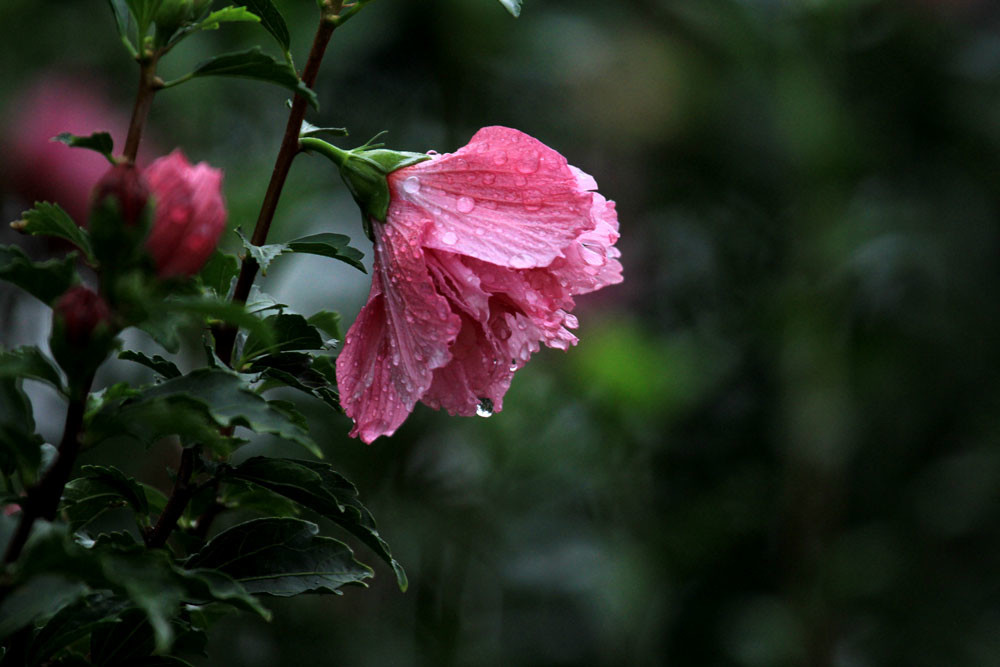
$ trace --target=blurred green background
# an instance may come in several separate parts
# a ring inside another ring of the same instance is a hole
[[[349,422],[316,404],[304,404],[329,459],[356,482],[412,582],[402,595],[385,567],[359,544],[355,549],[378,570],[371,589],[350,588],[344,595],[273,601],[274,623],[239,614],[216,626],[206,666],[647,665],[1000,666],[1000,6],[991,0],[528,0],[516,21],[493,0],[378,0],[335,34],[317,86],[323,109],[310,122],[350,128],[349,147],[385,129],[390,148],[456,150],[481,126],[502,123],[536,136],[598,179],[601,192],[618,203],[625,283],[579,299],[580,344],[568,353],[544,351],[516,376],[501,413],[488,420],[450,418],[420,405],[395,437],[367,446],[346,437]],[[231,225],[251,229],[284,127],[286,92],[254,81],[195,81],[157,96],[150,119],[151,156],[178,147],[225,170]],[[0,100],[6,137],[16,133],[28,86],[57,72],[83,82],[127,114],[137,78],[103,1],[0,2]],[[294,166],[272,235],[275,241],[322,230],[347,232],[370,255],[354,206],[330,163],[304,156]],[[367,277],[319,257],[282,258],[261,284],[301,313],[331,307],[352,321],[368,290]],[[163,62],[169,79],[211,54],[270,42],[260,27],[239,24],[189,39]],[[45,336],[47,314],[5,292],[0,333],[9,346]],[[317,15],[313,0],[277,0],[290,24],[297,63],[304,61]],[[177,454],[164,446],[142,457],[133,451],[100,452],[148,481],[169,484],[162,470]],[[50,438],[57,436],[63,408],[39,389],[35,406]],[[30,203],[10,184],[1,195],[7,221]],[[102,380],[144,377],[124,362],[114,362]],[[245,452],[299,453],[263,439]]]

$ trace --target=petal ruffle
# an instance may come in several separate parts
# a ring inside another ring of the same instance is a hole
[[[619,237],[617,215],[614,202],[607,201],[603,196],[595,193],[591,216],[595,223],[595,228],[584,233],[565,248],[562,257],[556,259],[548,268],[555,277],[574,294],[582,294],[594,291],[606,286],[622,282],[622,267],[618,259],[620,253],[614,246]]]

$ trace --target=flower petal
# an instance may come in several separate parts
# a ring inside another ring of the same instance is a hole
[[[448,301],[436,291],[428,271],[423,249],[419,243],[422,228],[427,224],[417,209],[404,203],[393,203],[390,213],[395,221],[390,225],[377,225],[373,279],[369,300],[348,332],[343,350],[337,360],[337,374],[342,406],[356,424],[351,435],[358,435],[368,444],[381,435],[392,435],[431,385],[434,370],[448,363],[452,356],[449,349],[460,329],[460,318],[451,311]]]
[[[506,127],[488,127],[479,131],[466,146],[451,154],[443,155],[393,172],[388,176],[392,200],[405,200],[418,207],[434,220],[423,243],[428,247],[459,253],[498,265],[521,269],[549,265],[566,245],[595,225],[590,215],[593,194],[583,187],[591,185],[568,165],[563,156],[526,134]]]
[[[452,415],[470,416],[476,414],[482,399],[489,399],[492,412],[499,412],[502,408],[502,399],[510,384],[513,374],[509,369],[509,361],[501,341],[496,336],[492,329],[466,315],[462,315],[462,327],[451,348],[452,360],[446,365],[434,372],[433,383],[421,400],[430,407],[437,409],[445,409]]]
[[[618,259],[620,253],[614,246],[619,237],[617,216],[614,203],[595,193],[592,211],[592,216],[596,223],[595,228],[582,234],[564,249],[564,256],[554,260],[548,270],[573,294],[582,294],[594,291],[606,286],[622,282],[622,267]]]

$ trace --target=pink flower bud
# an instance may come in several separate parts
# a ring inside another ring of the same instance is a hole
[[[54,305],[54,316],[63,323],[66,341],[73,347],[82,347],[89,341],[94,330],[101,324],[110,321],[110,310],[103,298],[89,288],[84,286],[78,285],[67,290]]]
[[[222,171],[202,162],[192,166],[179,149],[166,156],[157,159],[147,168],[145,174],[156,201],[153,225],[146,244],[155,262],[158,274],[162,277],[192,275],[200,270],[212,253],[225,226],[227,215],[221,191]]]
[[[129,226],[134,226],[139,219],[147,203],[150,194],[149,187],[145,179],[136,167],[130,164],[118,164],[110,168],[96,185],[93,194],[93,202],[95,206],[99,205],[109,198],[114,198],[120,214],[124,223]]]

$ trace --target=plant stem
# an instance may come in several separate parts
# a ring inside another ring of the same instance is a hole
[[[251,240],[254,245],[264,245],[292,162],[299,150],[299,135],[306,111],[307,101],[302,96],[296,95],[293,100],[282,141]],[[328,0],[324,7],[319,25],[301,77],[306,86],[313,88],[328,44],[336,27],[336,18],[342,7],[342,0]],[[233,301],[246,302],[259,267],[255,260],[248,256],[243,259],[238,280],[234,292]],[[221,359],[230,364],[236,337],[236,329],[232,327],[219,328],[216,337],[216,353]]]
[[[18,559],[29,536],[34,523],[39,518],[50,520],[54,519],[63,490],[68,480],[80,448],[80,438],[87,399],[93,380],[93,373],[79,385],[79,390],[74,392],[68,406],[62,440],[55,460],[36,485],[28,490],[18,525],[4,555],[3,564],[10,564]]]
[[[155,92],[161,87],[161,83],[156,76],[156,67],[160,55],[158,51],[139,59],[140,70],[139,83],[124,150],[124,158],[131,163],[135,162],[142,134],[152,103]]]
[[[190,484],[197,452],[195,447],[189,447],[183,449],[174,487],[166,505],[157,522],[146,538],[146,544],[148,548],[162,548],[175,527],[178,520],[183,513],[195,490]]]

